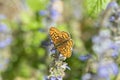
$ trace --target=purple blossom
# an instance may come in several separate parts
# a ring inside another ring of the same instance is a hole
[[[48,46],[49,46],[49,48],[51,53],[55,53],[56,51],[56,49],[52,40],[51,40]]]
[[[110,46],[110,48],[114,50],[118,50],[119,48],[119,46],[114,43],[113,42]]]
[[[44,40],[44,41],[41,42],[41,45],[46,47],[49,46],[54,45],[53,41],[52,40],[49,42]]]
[[[42,40],[41,45],[45,47],[49,46],[49,43],[47,41],[43,41]]]
[[[110,46],[113,42],[109,39],[101,39],[101,41],[96,43],[94,43],[93,47],[92,47],[95,52],[99,54],[101,54],[105,52],[106,52],[106,50],[110,49]]]
[[[117,65],[114,63],[109,63],[111,64],[100,65],[98,69],[98,76],[101,78],[107,78],[111,76],[111,75],[115,75],[113,76],[117,75],[119,70]]]
[[[115,21],[115,16],[111,16],[109,19],[110,23],[111,22]]]
[[[49,44],[50,45],[54,44],[52,40],[51,40]]]
[[[112,57],[115,58],[119,55],[119,52],[115,50],[112,52]]]
[[[50,52],[53,53],[57,52],[56,51],[56,49],[52,40],[51,40],[49,44],[51,48],[50,47]]]
[[[109,38],[111,34],[110,35],[110,30],[108,30],[104,29],[106,30],[102,30],[99,32],[99,36],[102,38]]]
[[[48,12],[44,10],[40,10],[42,11],[39,11],[39,15],[44,16],[48,14]]]
[[[57,80],[56,77],[51,77],[50,80]]]
[[[59,17],[60,15],[60,13],[58,11],[54,9],[50,9],[50,15],[51,19],[56,21]]]
[[[115,7],[113,8],[118,8],[119,7],[117,3],[114,1],[113,1],[108,4],[106,9],[112,8]]]
[[[98,76],[102,78],[106,78],[109,77],[109,73],[106,66],[100,66],[98,69]]]
[[[92,38],[92,42],[95,43],[100,43],[101,42],[101,38],[99,36],[95,36]]]
[[[88,73],[82,76],[82,80],[90,80],[92,76],[90,73]]]
[[[60,77],[57,77],[58,80],[62,80],[62,77],[58,76]]]
[[[78,58],[82,61],[85,61],[89,59],[91,56],[92,55],[88,54],[86,55],[82,55]]]
[[[110,69],[112,69],[114,75],[117,75],[119,73],[119,69],[117,64],[113,63],[109,65]]]
[[[57,50],[53,47],[50,51],[51,53],[55,53],[56,51]]]
[[[0,44],[0,48],[4,48],[12,42],[10,41],[12,41],[10,36],[6,34],[10,33],[9,32],[9,30],[6,24],[0,23],[0,35],[2,35],[6,38],[4,39],[3,40],[1,36],[0,39],[1,37]]]
[[[113,58],[115,58],[119,55],[119,51],[117,50],[119,50],[119,46],[114,43],[113,43],[110,45],[110,49],[114,49],[113,50],[112,54],[111,54]]]
[[[62,77],[50,77],[50,79],[48,80],[62,80]]]
[[[12,42],[10,41],[12,41],[10,37],[8,37],[8,38],[2,41],[0,41],[0,48],[4,48]]]
[[[8,29],[7,25],[6,25],[2,23],[0,23],[0,32],[4,32],[8,30]]]

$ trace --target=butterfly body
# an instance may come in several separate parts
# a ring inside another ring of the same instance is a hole
[[[50,32],[50,36],[53,42],[55,47],[63,56],[67,57],[67,58],[71,56],[72,50],[71,51],[73,44],[73,42],[68,33],[63,31],[59,31],[57,28],[53,27],[51,27],[50,30],[49,34]]]

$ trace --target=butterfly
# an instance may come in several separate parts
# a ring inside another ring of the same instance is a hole
[[[49,30],[49,33],[55,47],[60,53],[61,54],[65,57],[69,58],[70,57],[72,53],[73,41],[70,37],[70,36],[67,32],[61,31],[60,31],[56,28],[55,27],[51,27]]]

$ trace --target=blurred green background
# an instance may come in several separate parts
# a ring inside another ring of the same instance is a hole
[[[60,30],[63,31],[70,33],[71,37],[73,40],[74,44],[73,48],[72,55],[70,58],[66,59],[66,61],[71,69],[72,70],[67,70],[65,71],[66,75],[63,80],[83,80],[81,79],[84,73],[86,73],[86,68],[84,68],[88,65],[87,61],[81,61],[78,56],[89,54],[87,53],[94,54],[93,50],[92,49],[92,42],[91,40],[92,36],[96,35],[100,29],[98,22],[100,21],[102,12],[106,9],[106,7],[111,0],[0,0],[0,74],[1,80],[45,80],[45,79],[49,74],[49,66],[52,60],[51,60],[49,55],[50,51],[49,47],[50,37],[48,32],[50,27],[54,26]],[[118,4],[120,4],[120,0],[116,0]]]

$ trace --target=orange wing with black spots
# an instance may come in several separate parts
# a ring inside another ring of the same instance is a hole
[[[63,31],[59,31],[57,28],[53,27],[51,27],[50,30],[50,32],[49,32],[52,40],[56,48],[63,56],[67,57],[67,58],[71,56],[72,52],[73,42],[68,33]]]

